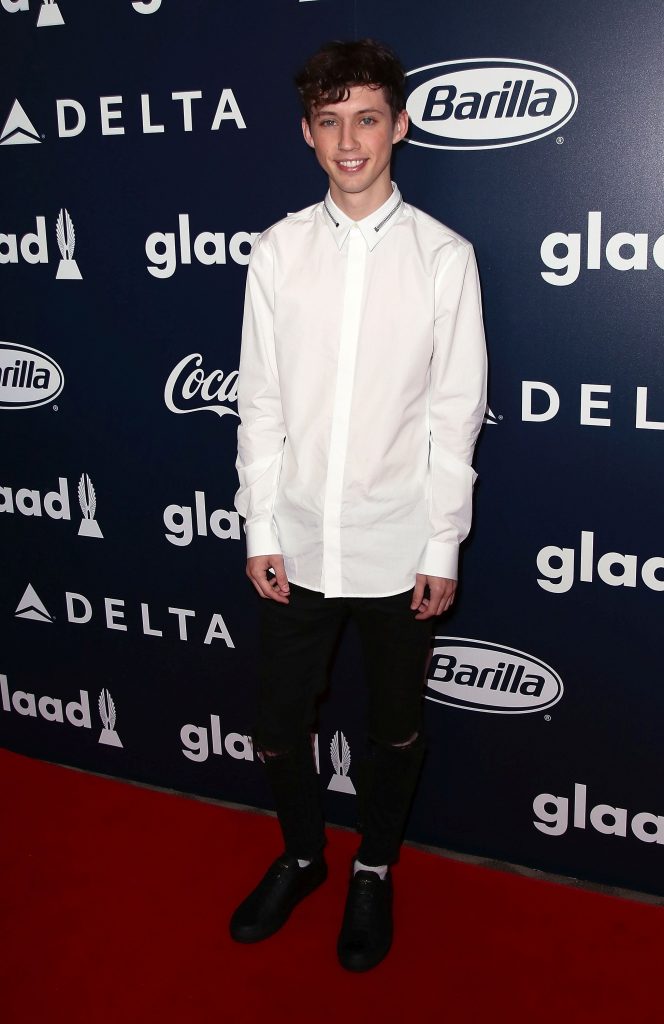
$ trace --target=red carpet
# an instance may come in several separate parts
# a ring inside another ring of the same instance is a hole
[[[3,1024],[207,1024],[213,1022],[333,1022],[339,1024],[425,1020],[455,1024],[531,1024],[662,1020],[660,978],[664,920],[660,908],[537,881],[406,849],[395,873],[397,929],[393,951],[383,964],[367,975],[348,975],[335,962],[335,941],[343,904],[348,861],[357,841],[353,834],[330,829],[329,881],[298,908],[281,933],[254,947],[233,944],[226,933],[229,913],[281,848],[275,820],[92,776],[0,751],[2,821],[0,923],[0,1019]]]

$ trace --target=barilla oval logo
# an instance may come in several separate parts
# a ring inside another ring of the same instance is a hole
[[[477,150],[518,145],[533,141],[558,130],[574,115],[578,102],[577,89],[566,76],[553,68],[531,62],[498,58],[479,58],[451,61],[419,68],[406,73],[409,92],[407,105],[411,126],[407,140],[413,144],[430,148]]]
[[[549,666],[525,652],[485,641],[452,637],[436,637],[429,670],[425,696],[432,701],[469,710],[508,714],[525,713],[545,710],[559,701],[563,693],[563,684],[558,674]]]
[[[0,341],[0,409],[24,409],[31,408],[50,402],[60,394],[64,385],[64,376],[60,367],[51,357],[40,351],[24,345]]]

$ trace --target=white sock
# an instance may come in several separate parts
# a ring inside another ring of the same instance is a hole
[[[355,860],[354,865],[354,874],[361,870],[364,871],[371,871],[377,873],[382,881],[386,878],[388,871],[388,865],[372,866],[366,865],[358,860]]]
[[[300,868],[303,868],[311,864],[312,862],[311,860],[303,859],[298,859],[298,864]]]

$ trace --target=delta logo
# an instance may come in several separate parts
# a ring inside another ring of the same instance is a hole
[[[98,98],[98,123],[101,136],[124,136],[126,132],[124,119],[129,117],[131,123],[130,134],[161,134],[167,132],[167,126],[179,122],[184,132],[191,133],[204,117],[211,131],[218,131],[224,123],[232,121],[237,129],[246,129],[246,123],[232,88],[222,88],[213,110],[204,100],[202,90],[177,90],[170,93],[171,106],[164,99],[155,107],[150,93],[142,93],[139,98],[126,99],[124,95],[103,95]],[[44,139],[17,97],[13,102],[0,135],[0,146],[27,144],[41,144]],[[90,109],[74,98],[63,98],[55,100],[55,126],[58,138],[77,138],[86,131]],[[203,101],[203,115],[198,101]]]
[[[507,714],[530,713],[550,708],[561,699],[563,692],[562,680],[556,671],[545,663],[522,651],[480,640],[451,637],[436,637],[429,669],[425,697],[434,702],[468,710]]]
[[[420,67],[406,73],[409,92],[407,104],[411,125],[407,141],[415,145],[431,148],[466,150],[493,149],[527,143],[557,131],[572,118],[579,103],[575,85],[562,73],[545,65],[508,58],[475,58],[449,61]]]

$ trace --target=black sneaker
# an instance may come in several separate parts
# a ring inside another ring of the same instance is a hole
[[[392,912],[392,880],[389,869],[386,877],[383,881],[376,872],[360,870],[351,877],[342,925],[338,940],[337,949],[340,964],[346,969],[352,971],[366,971],[376,966],[387,954],[391,946],[393,933]]]
[[[278,931],[285,923],[295,907],[300,901],[324,882],[327,876],[327,866],[322,856],[303,868],[299,866],[297,858],[283,854],[272,864],[259,884],[238,907],[230,919],[230,934],[235,941],[246,943],[256,942],[266,938]]]

